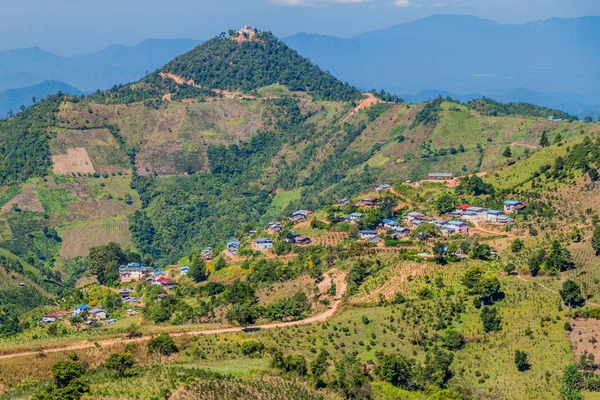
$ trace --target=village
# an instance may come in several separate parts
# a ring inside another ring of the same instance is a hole
[[[463,204],[457,205],[454,210],[437,217],[415,209],[409,210],[399,198],[394,208],[398,218],[383,218],[371,229],[364,228],[367,213],[380,207],[380,201],[384,196],[395,195],[396,191],[391,185],[383,183],[374,186],[371,194],[353,199],[343,198],[336,200],[329,208],[337,224],[346,224],[347,240],[355,240],[377,249],[398,252],[403,248],[414,246],[416,240],[422,251],[415,255],[415,259],[429,260],[435,257],[428,249],[434,238],[423,234],[419,228],[427,224],[438,232],[443,239],[464,238],[481,235],[477,231],[480,226],[501,228],[515,222],[510,216],[526,208],[522,202],[510,199],[504,201],[502,211]],[[276,244],[284,243],[288,246],[306,247],[319,244],[318,240],[300,232],[314,224],[327,228],[332,227],[332,222],[310,210],[302,209],[290,214],[286,220],[269,222],[263,229],[250,229],[243,238],[232,238],[217,248],[206,247],[199,253],[207,263],[217,256],[226,258],[230,262],[238,262],[248,255],[262,254],[270,258],[286,257],[274,250]],[[157,287],[160,291],[155,300],[160,301],[181,284],[176,281],[188,274],[191,267],[187,265],[158,268],[145,266],[138,262],[132,262],[119,266],[118,277],[121,288],[117,291],[119,299],[128,306],[126,315],[130,317],[141,313],[144,305],[142,299],[133,295],[137,291],[129,286],[143,283],[150,287]],[[70,311],[58,311],[45,314],[39,324],[43,325],[68,318],[84,322],[89,327],[114,324],[117,320],[111,317],[105,309],[82,304],[76,306]],[[440,173],[430,173],[428,182],[446,182],[452,179],[452,174]],[[404,181],[405,185],[418,188],[422,186],[423,182]],[[459,251],[455,256],[461,258],[467,257]],[[346,214],[339,212],[348,209],[356,210]]]

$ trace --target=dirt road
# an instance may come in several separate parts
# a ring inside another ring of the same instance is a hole
[[[281,328],[285,327],[312,324],[326,321],[335,314],[347,290],[346,277],[346,273],[336,268],[325,273],[325,281],[329,283],[334,282],[337,288],[337,294],[329,309],[324,312],[305,319],[294,321],[273,323],[248,327],[247,331],[252,332],[261,330]],[[43,353],[65,352],[96,347],[98,343],[102,347],[109,347],[123,344],[148,342],[154,335],[148,335],[137,338],[117,338],[101,340],[95,342],[85,341],[80,341],[70,345],[45,349],[41,346],[40,348]],[[173,337],[211,335],[233,333],[245,331],[240,327],[225,328],[206,330],[193,330],[168,333]],[[39,354],[41,351],[26,351],[8,354],[0,355],[0,360],[19,357],[33,356]]]

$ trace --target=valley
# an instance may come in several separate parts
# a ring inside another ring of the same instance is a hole
[[[594,398],[599,387],[595,360],[600,298],[600,238],[599,212],[600,123],[580,121],[567,113],[523,103],[499,103],[485,98],[464,103],[442,97],[411,105],[386,92],[362,92],[310,63],[268,32],[231,31],[192,50],[138,81],[84,97],[56,94],[0,122],[0,358],[0,399],[266,398],[331,399],[503,399]]]

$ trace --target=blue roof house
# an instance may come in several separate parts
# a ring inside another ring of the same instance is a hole
[[[269,238],[260,238],[256,240],[256,245],[259,250],[267,250],[273,247],[273,240]]]
[[[241,246],[241,242],[235,239],[231,240],[226,243],[226,246],[229,252],[233,254],[237,254],[238,251],[240,246]]]
[[[190,267],[188,266],[183,266],[181,267],[180,268],[180,275],[182,276],[186,276],[188,273],[190,269]]]
[[[84,305],[81,305],[74,307],[74,316],[80,316],[89,312],[90,308],[88,305],[82,304]]]

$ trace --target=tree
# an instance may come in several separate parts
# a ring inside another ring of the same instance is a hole
[[[517,238],[513,240],[511,244],[511,251],[514,253],[519,253],[524,247],[524,243],[521,239]]]
[[[112,242],[105,245],[90,248],[88,259],[86,261],[89,273],[97,275],[99,283],[106,285],[113,285],[118,279],[118,269],[120,265],[128,262],[126,254],[122,250],[119,244]]]
[[[507,146],[504,151],[503,153],[503,157],[507,158],[511,158],[512,157],[512,153],[510,147],[511,146]]]
[[[544,249],[540,249],[540,250],[529,258],[528,263],[528,267],[530,272],[532,276],[537,276],[538,273],[541,268],[541,266],[544,261],[546,257],[546,252]]]
[[[408,390],[418,389],[415,386],[415,381],[413,378],[413,371],[416,366],[415,360],[399,354],[394,354],[392,355],[380,355],[376,369],[376,374],[383,380],[390,383],[395,386]]]
[[[421,240],[428,240],[435,237],[439,236],[441,232],[439,228],[435,224],[431,223],[422,223],[412,232],[411,236],[415,237]]]
[[[319,380],[326,371],[329,365],[328,363],[329,355],[326,349],[322,349],[319,354],[317,358],[312,361],[310,365],[311,374],[315,380]]]
[[[203,258],[199,255],[193,256],[188,274],[195,282],[201,282],[207,280],[206,265]]]
[[[501,328],[501,322],[502,320],[497,311],[496,308],[485,306],[482,310],[480,314],[481,319],[483,324],[483,328],[485,332],[499,331]]]
[[[583,122],[587,123],[591,123],[593,120],[590,116],[586,116],[585,118],[584,116]]]
[[[455,204],[454,199],[452,195],[449,191],[444,191],[437,196],[435,200],[433,205],[435,210],[440,214],[444,214],[455,209]]]
[[[563,300],[564,304],[570,307],[579,307],[585,305],[585,300],[582,295],[579,287],[575,281],[568,280],[563,283],[562,289],[559,292]]]
[[[561,389],[562,400],[583,400],[583,396],[581,393],[580,385],[581,379],[577,366],[574,364],[570,364],[565,367],[563,374]]]
[[[528,357],[526,352],[518,350],[516,350],[515,353],[515,357],[514,361],[518,371],[523,372],[529,370],[531,366],[528,362]]]
[[[590,179],[590,180],[594,182],[599,180],[600,178],[600,174],[599,174],[597,169],[593,168],[590,168],[588,171],[588,175]]]
[[[121,377],[125,376],[126,372],[130,370],[135,365],[135,361],[131,353],[127,352],[122,353],[113,353],[105,360],[104,365],[107,369],[115,371],[118,376]]]
[[[570,234],[570,237],[573,242],[580,242],[581,240],[581,233],[578,227],[576,226],[574,226]]]
[[[454,351],[462,349],[465,345],[465,339],[463,334],[457,331],[453,330],[448,330],[445,334],[443,341],[444,347],[449,350]]]
[[[558,241],[554,240],[552,244],[551,249],[546,259],[546,265],[549,270],[555,272],[561,271],[565,271],[573,268],[574,264],[572,261],[571,255],[568,249],[562,247]]]
[[[341,359],[335,362],[335,373],[334,380],[332,383],[332,387],[336,389],[347,399],[359,399],[368,398],[369,391],[365,390],[364,386],[368,381],[369,376],[364,367],[354,354],[347,354]]]
[[[216,261],[214,265],[214,270],[217,271],[218,271],[226,267],[227,265],[227,264],[224,258],[221,255]]]
[[[84,374],[85,370],[83,366],[80,362],[72,361],[64,361],[62,362],[58,362],[52,366],[52,373],[55,385],[59,388],[63,388],[67,386],[73,380],[80,377]]]
[[[242,304],[236,304],[231,308],[227,314],[227,319],[230,321],[235,321],[245,329],[249,326],[255,323],[256,319],[260,316],[260,310],[257,305],[248,303]]]
[[[591,240],[591,245],[597,256],[600,255],[600,224],[596,224],[594,228],[593,234]]]
[[[516,267],[514,264],[510,263],[509,263],[504,266],[504,271],[508,274],[506,275],[511,275],[516,271]]]
[[[491,249],[489,245],[485,244],[478,244],[473,250],[471,257],[475,259],[486,260],[488,260],[491,252]]]
[[[550,144],[548,136],[546,131],[545,129],[542,133],[542,135],[539,143],[541,147],[548,147]]]
[[[168,356],[178,351],[178,348],[175,343],[171,336],[166,333],[163,333],[153,338],[148,342],[147,349],[148,354],[157,354],[163,356]]]

